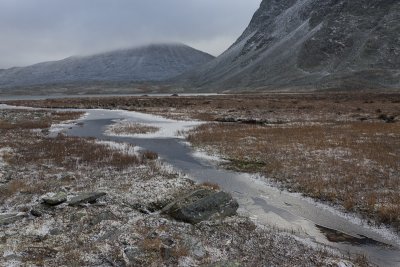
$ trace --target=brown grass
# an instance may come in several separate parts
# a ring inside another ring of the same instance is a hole
[[[114,134],[120,135],[141,134],[153,133],[158,132],[159,128],[143,124],[130,122],[122,122],[114,125],[110,126],[108,130]]]
[[[17,153],[12,158],[8,159],[9,163],[10,164],[23,166],[29,164],[51,165],[52,164],[70,169],[76,169],[79,165],[96,166],[110,166],[121,169],[140,164],[141,160],[136,155],[128,155],[112,149],[104,145],[95,143],[93,140],[71,137],[67,137],[59,134],[56,138],[42,138],[28,146],[20,146]]]
[[[158,159],[158,154],[156,152],[152,152],[152,151],[147,150],[142,152],[141,151],[141,156],[143,160],[154,160]]]
[[[58,123],[62,121],[72,120],[77,119],[84,113],[80,112],[62,112],[50,111],[52,112],[44,111],[35,111],[29,112],[21,110],[13,110],[8,112],[8,118],[3,117],[2,119],[0,116],[0,130],[19,130],[42,129],[48,128],[54,123]]]
[[[27,186],[23,181],[19,180],[12,180],[12,181],[6,184],[7,185],[0,186],[0,203],[1,203],[8,198],[23,190],[27,188]]]
[[[400,228],[400,175],[400,124],[396,123],[391,124],[375,122],[341,122],[339,123],[302,125],[262,126],[239,124],[208,124],[200,126],[189,134],[188,140],[198,146],[204,147],[215,150],[231,159],[230,168],[244,171],[260,172],[312,197],[342,204],[346,210],[367,212],[379,222],[392,223]]]
[[[216,191],[219,190],[220,190],[220,186],[218,184],[210,182],[204,182],[199,185],[202,187],[209,188]]]

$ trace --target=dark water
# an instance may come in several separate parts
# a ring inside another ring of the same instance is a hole
[[[191,149],[179,138],[152,138],[112,137],[103,135],[106,126],[113,124],[115,120],[124,119],[124,115],[114,111],[89,111],[89,116],[83,120],[83,125],[73,127],[66,133],[71,136],[92,137],[104,140],[129,143],[158,153],[162,159],[198,182],[210,182],[219,184],[223,190],[231,192],[240,204],[239,212],[262,224],[272,225],[280,229],[294,232],[300,236],[313,242],[337,248],[345,254],[361,254],[367,256],[372,262],[381,266],[400,266],[399,237],[387,231],[361,226],[330,208],[317,204],[298,195],[281,191],[265,183],[262,178],[258,178],[247,174],[224,170],[205,160],[194,157]],[[155,121],[140,117],[136,118],[130,118],[131,120],[144,123],[151,123]]]

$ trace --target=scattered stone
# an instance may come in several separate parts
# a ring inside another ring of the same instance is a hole
[[[99,214],[91,219],[90,224],[91,225],[96,225],[102,222],[103,221],[114,221],[118,220],[117,216],[115,215],[110,211],[104,211]]]
[[[49,234],[53,236],[61,235],[63,233],[61,229],[57,228],[53,228],[55,229],[50,229]]]
[[[87,192],[85,193],[81,193],[77,196],[72,198],[68,203],[71,206],[77,206],[88,203],[94,203],[97,199],[106,195],[106,193],[102,192]]]
[[[67,194],[63,192],[60,192],[56,194],[51,194],[42,198],[42,202],[45,204],[52,206],[56,206],[61,204],[67,201]]]
[[[47,205],[43,204],[40,204],[33,206],[30,211],[30,214],[36,217],[40,217],[44,215],[44,214],[48,214],[52,215],[54,212],[54,206]]]
[[[0,214],[0,225],[5,225],[13,223],[26,217],[26,213],[6,213],[4,214]]]
[[[200,222],[214,218],[222,218],[235,215],[239,206],[236,200],[229,194],[225,192],[217,192],[206,189],[202,189],[193,192],[178,200],[166,206],[162,211],[162,213],[167,214],[177,220],[187,222],[192,224],[196,224]]]

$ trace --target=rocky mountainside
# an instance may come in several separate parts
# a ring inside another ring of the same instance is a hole
[[[208,90],[212,89],[221,91],[255,89],[353,89],[400,88],[400,0],[394,0],[267,0],[263,0],[247,28],[235,43],[224,53],[198,70],[187,73],[180,77],[180,81],[187,86]]]
[[[208,62],[213,59],[213,56],[194,49],[188,46],[181,44],[159,44],[130,49],[116,51],[89,56],[79,57],[72,57],[58,61],[41,63],[27,67],[15,68],[0,71],[0,88],[53,84],[73,83],[108,82],[128,82],[161,81],[179,75],[197,66]]]

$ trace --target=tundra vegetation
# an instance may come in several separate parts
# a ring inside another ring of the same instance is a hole
[[[210,219],[193,224],[175,220],[167,214],[158,212],[182,195],[190,196],[190,192],[206,192],[210,198],[220,190],[215,184],[196,184],[159,161],[155,153],[148,151],[138,152],[134,146],[86,138],[67,137],[61,134],[49,138],[50,125],[67,121],[71,123],[83,114],[78,112],[60,112],[44,110],[0,110],[0,256],[0,265],[61,266],[215,266],[223,265],[234,266],[258,266],[262,265],[299,266],[351,266],[349,260],[360,266],[369,266],[364,256],[349,259],[323,247],[308,245],[307,241],[296,238],[290,233],[280,232],[270,227],[257,225],[248,219],[237,215],[224,218]]]
[[[210,122],[196,128],[187,135],[188,140],[198,148],[204,149],[213,154],[217,153],[229,161],[224,167],[240,171],[261,173],[266,177],[275,181],[284,188],[339,206],[345,211],[359,213],[372,223],[392,225],[395,229],[400,230],[400,145],[400,95],[396,93],[361,93],[320,93],[288,94],[283,93],[234,95],[170,97],[120,97],[46,100],[34,102],[33,105],[40,107],[113,108],[145,112],[177,119],[196,119]],[[24,100],[12,104],[25,105]]]

